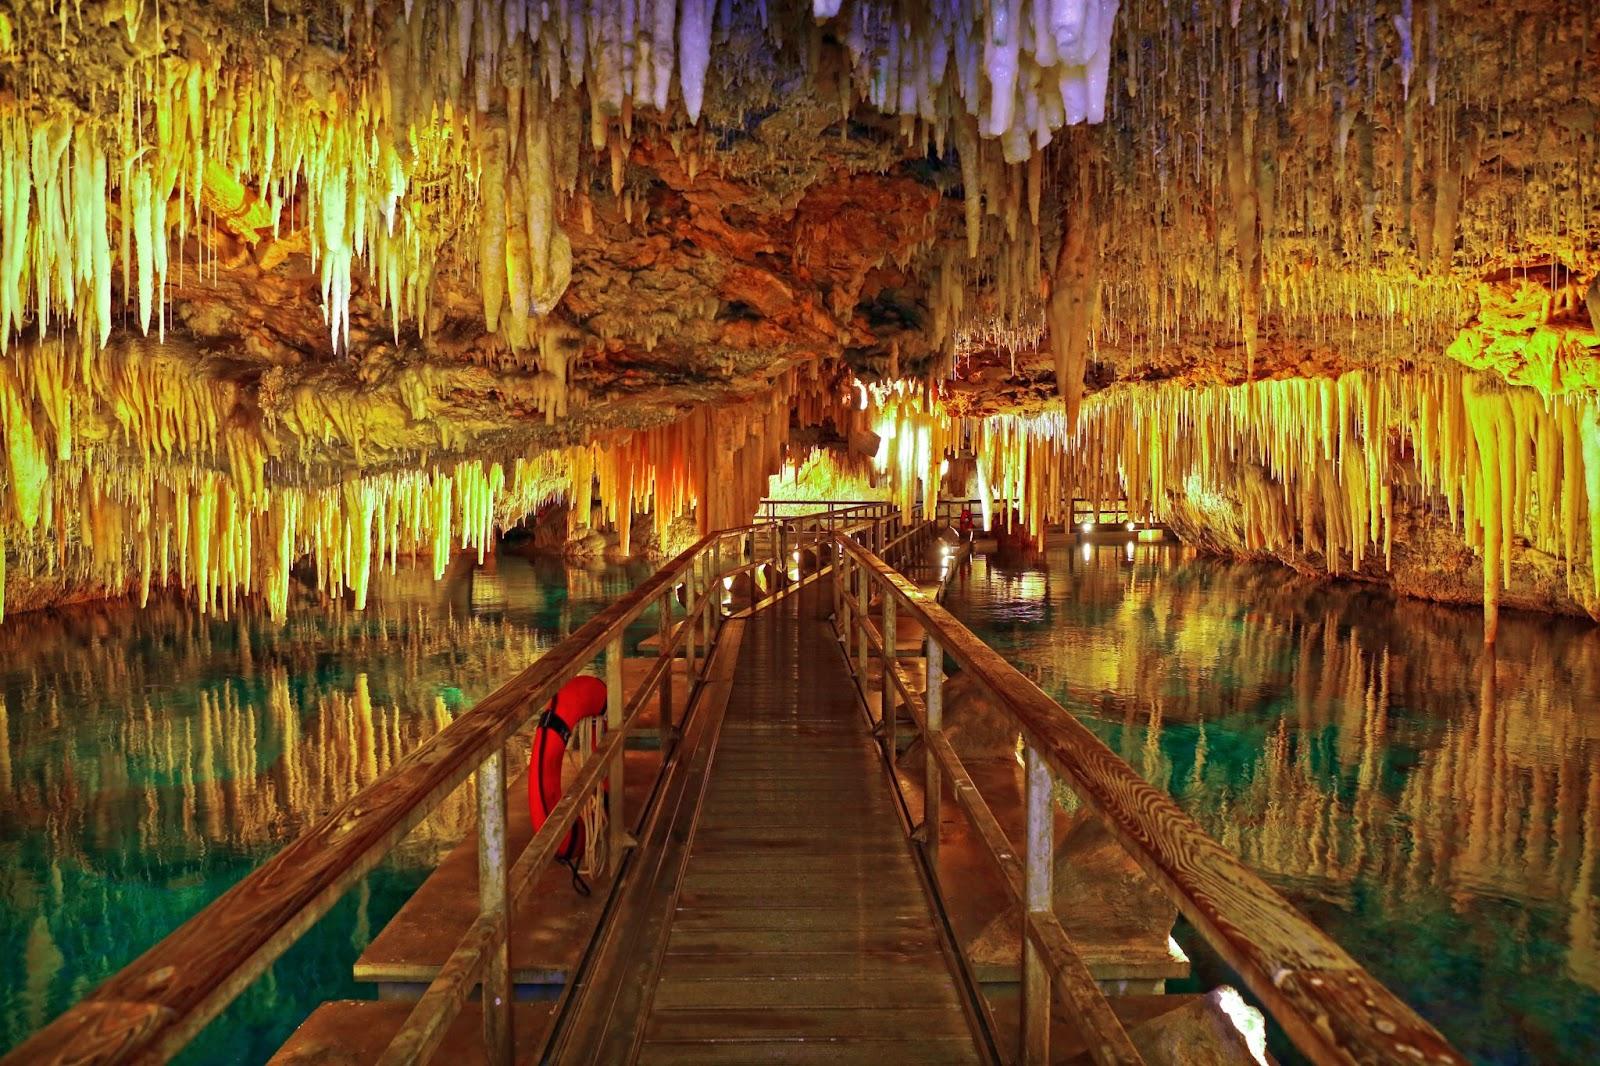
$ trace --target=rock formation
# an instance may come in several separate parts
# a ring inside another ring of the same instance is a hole
[[[1440,528],[1456,529],[1482,580],[1436,594],[1594,612],[1600,604],[1600,324],[1593,320],[1600,267],[1600,116],[1591,91],[1600,63],[1600,15],[1588,0],[1531,0],[1514,8],[1455,0],[1251,0],[1179,11],[1155,0],[1038,0],[911,7],[872,0],[524,4],[515,0],[73,0],[5,0],[0,6],[0,555],[14,609],[56,597],[171,588],[214,610],[257,595],[281,613],[290,569],[309,556],[322,588],[362,604],[373,566],[404,553],[477,549],[551,500],[593,500],[627,552],[634,513],[651,514],[655,538],[690,511],[701,529],[744,521],[780,465],[876,432],[878,479],[902,503],[932,491],[947,460],[973,460],[985,495],[1021,498],[1032,529],[1059,515],[1059,493],[1129,497],[1205,542],[1343,573],[1404,576]],[[1518,591],[1530,565],[1544,592]]]

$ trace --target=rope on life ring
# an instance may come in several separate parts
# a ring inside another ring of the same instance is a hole
[[[535,833],[542,827],[561,798],[563,762],[574,735],[587,720],[599,717],[606,710],[607,692],[605,684],[598,678],[581,674],[567,682],[539,717],[534,735],[529,766],[529,802],[532,825]],[[587,835],[584,820],[579,819],[557,850],[556,860],[571,870],[574,890],[587,897],[590,890],[578,867],[584,854]]]

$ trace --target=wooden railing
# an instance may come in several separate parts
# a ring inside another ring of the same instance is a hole
[[[798,518],[847,512],[870,506],[894,506],[873,501],[847,500],[785,500],[768,498],[759,502],[758,513],[763,520],[771,522],[781,518],[791,520]],[[970,499],[941,498],[937,502],[933,513],[925,517],[952,524],[965,507],[975,514],[980,513],[982,501],[976,498]],[[998,499],[991,502],[996,507],[1012,506],[1021,501],[1003,501]]]
[[[1054,784],[1063,780],[1259,999],[1298,1049],[1314,1063],[1399,1063],[1460,1064],[1466,1062],[1441,1036],[1233,854],[1212,839],[1164,792],[1150,785],[1075,718],[939,605],[852,537],[837,536],[840,565],[833,569],[836,617],[864,692],[869,684],[869,652],[882,659],[882,732],[886,758],[895,761],[895,707],[901,701],[923,737],[924,815],[916,835],[933,871],[937,869],[940,806],[946,778],[958,805],[998,867],[1023,914],[1022,1024],[1024,1061],[1048,1062],[1052,999],[1079,1028],[1094,1061],[1107,1065],[1143,1061],[1052,909]],[[947,655],[979,683],[1020,729],[1025,747],[1025,854],[1019,857],[942,730],[942,685]],[[916,619],[926,634],[926,680],[920,693],[896,657],[896,625],[901,616]],[[881,597],[878,622],[871,617],[874,593]]]
[[[491,1064],[511,1062],[510,917],[549,864],[586,801],[606,803],[612,855],[621,855],[625,844],[623,745],[647,700],[660,691],[662,749],[670,755],[673,729],[672,661],[682,647],[693,685],[723,617],[723,580],[765,570],[770,594],[791,583],[788,555],[804,548],[814,554],[818,543],[839,537],[889,551],[902,528],[902,517],[890,504],[874,503],[710,533],[396,764],[390,771],[331,811],[292,843],[4,1058],[5,1066],[163,1061],[173,1056],[256,979],[453,791],[474,776],[478,806],[479,913],[382,1058],[388,1064],[426,1062],[474,989],[482,988],[485,1047]],[[514,861],[506,848],[506,743],[538,714],[562,685],[600,658],[608,690],[607,731],[543,826]],[[660,606],[661,642],[655,662],[630,699],[623,696],[623,632],[654,603]]]
[[[1070,500],[1064,516],[1070,530],[1077,530],[1086,522],[1092,527],[1121,526],[1130,521],[1145,525],[1150,524],[1149,516],[1132,513],[1125,498],[1099,500],[1075,497]],[[827,500],[812,501],[765,499],[760,502],[760,515],[768,521],[801,513],[825,512],[861,506],[863,501]],[[976,516],[983,512],[984,501],[976,498],[966,499],[941,498],[930,518],[954,524],[964,508]],[[1021,502],[1017,500],[994,499],[988,502],[995,512],[1002,515]]]

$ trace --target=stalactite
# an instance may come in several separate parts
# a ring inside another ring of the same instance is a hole
[[[1075,426],[1062,414],[993,417],[972,425],[981,491],[1022,502],[1030,531],[1053,519],[1064,498],[1127,499],[1130,515],[1160,520],[1184,497],[1205,507],[1213,518],[1226,512],[1228,494],[1239,500],[1242,541],[1253,550],[1319,556],[1329,572],[1370,567],[1368,556],[1381,551],[1384,568],[1392,562],[1396,494],[1420,504],[1440,500],[1484,561],[1485,632],[1492,641],[1501,591],[1510,585],[1518,536],[1563,552],[1569,569],[1569,589],[1578,600],[1600,601],[1600,584],[1591,598],[1570,576],[1572,566],[1587,555],[1591,573],[1600,573],[1595,501],[1600,495],[1600,435],[1592,402],[1569,394],[1546,398],[1486,376],[1444,369],[1414,371],[1352,371],[1338,378],[1262,380],[1235,387],[1121,386],[1092,396]],[[1415,477],[1396,468],[1397,457],[1409,454]],[[1578,543],[1586,511],[1590,543]]]
[[[1100,255],[1098,225],[1093,212],[1091,159],[1083,152],[1075,163],[1075,195],[1066,209],[1065,231],[1057,259],[1049,306],[1049,324],[1058,393],[1063,397],[1068,424],[1075,425],[1081,400],[1093,320]],[[1079,138],[1080,147],[1087,138]]]
[[[298,234],[316,267],[333,352],[343,351],[350,334],[350,301],[358,266],[368,273],[394,318],[426,322],[430,248],[460,235],[476,260],[488,328],[502,327],[502,288],[511,303],[505,338],[517,350],[528,343],[527,314],[548,315],[571,279],[571,248],[560,221],[577,182],[578,87],[586,91],[593,146],[609,153],[616,192],[643,106],[672,119],[674,80],[690,125],[707,109],[714,36],[739,17],[707,0],[660,0],[619,11],[569,4],[497,9],[455,0],[418,0],[401,5],[352,5],[344,13],[346,40],[372,43],[372,64],[327,69],[311,54],[287,62],[260,41],[163,54],[157,63],[131,55],[96,107],[114,114],[48,114],[11,94],[0,105],[0,346],[32,321],[43,331],[59,316],[106,343],[115,272],[141,331],[164,331],[170,230],[219,222],[247,247],[275,248],[285,208],[310,223]],[[1044,149],[1062,126],[1103,120],[1117,0],[1006,0],[982,14],[959,7],[914,13],[880,0],[860,0],[846,11],[849,70],[842,87],[943,145],[953,131],[967,168],[977,164],[981,139],[996,162],[1021,163]],[[107,202],[116,202],[121,241],[112,255]],[[781,45],[784,21],[762,13],[763,31]],[[839,15],[831,2],[816,9],[822,19]],[[304,87],[328,86],[330,101]]]
[[[1591,400],[1588,411],[1575,415],[1580,421],[1579,435],[1582,440],[1582,458],[1588,505],[1589,547],[1595,596],[1600,599],[1600,408]],[[1575,554],[1574,548],[1568,547],[1569,554]]]

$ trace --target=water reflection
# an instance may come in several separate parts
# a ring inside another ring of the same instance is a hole
[[[358,790],[629,587],[640,572],[615,566],[581,571],[509,557],[440,585],[418,570],[377,579],[367,612],[304,601],[280,625],[251,610],[227,619],[201,616],[182,602],[155,603],[145,611],[105,605],[13,617],[0,627],[0,1051],[10,1047],[223,891],[316,818]],[[463,788],[408,837],[392,861],[373,875],[202,1038],[190,1061],[263,1061],[309,1008],[327,997],[364,994],[350,981],[350,964],[443,848],[460,838],[471,821],[471,797]]]
[[[1495,659],[1485,660],[1477,612],[1393,599],[1370,589],[1308,581],[1280,568],[1198,559],[1180,549],[1112,544],[1058,549],[1020,560],[976,560],[949,592],[949,605],[1072,709],[1146,778],[1171,791],[1208,831],[1234,849],[1479,1062],[1600,1062],[1600,884],[1600,637],[1590,625],[1527,615],[1505,616]]]

